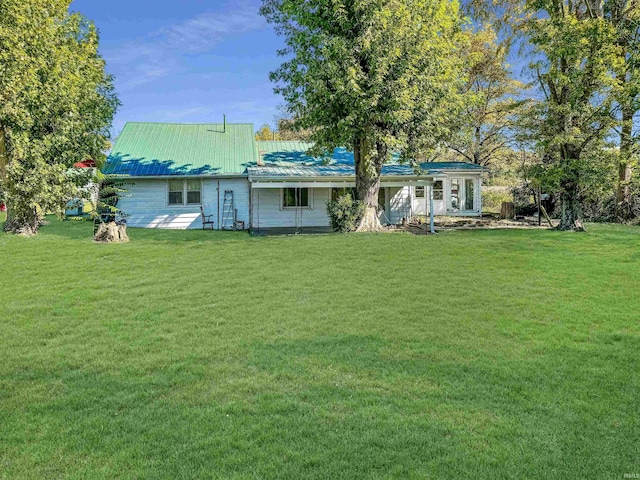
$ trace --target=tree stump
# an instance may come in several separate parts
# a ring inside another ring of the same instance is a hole
[[[501,207],[500,219],[513,219],[515,216],[515,207],[513,202],[502,202]]]
[[[124,223],[108,222],[110,223],[100,223],[97,231],[94,237],[94,242],[107,243],[125,243],[129,241],[126,229],[126,224]]]

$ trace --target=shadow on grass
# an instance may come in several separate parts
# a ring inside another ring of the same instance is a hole
[[[130,227],[126,230],[132,243],[142,241],[146,244],[178,244],[186,242],[212,242],[253,238],[245,231],[205,231],[197,229],[182,230],[162,229],[150,229]],[[69,219],[61,221],[54,216],[47,216],[48,224],[41,227],[38,236],[44,238],[51,238],[55,237],[87,243],[92,243],[93,237],[93,221],[88,219],[74,220]]]

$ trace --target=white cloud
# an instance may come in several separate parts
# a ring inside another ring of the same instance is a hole
[[[245,8],[232,13],[208,12],[182,23],[163,29],[160,33],[167,39],[167,46],[175,50],[195,53],[208,51],[221,41],[225,36],[257,30],[265,26],[265,20],[258,15],[256,9]]]
[[[141,39],[128,41],[116,48],[110,48],[103,52],[109,68],[116,75],[118,90],[127,91],[179,70],[182,64],[181,55],[205,53],[211,50],[229,35],[258,30],[265,27],[266,21],[258,15],[258,8],[254,3],[242,2],[240,6],[236,6],[230,11],[205,12],[188,20],[162,28]]]
[[[198,115],[206,115],[208,116],[212,114],[212,109],[205,107],[190,107],[192,108],[187,108],[175,110],[167,110],[163,112],[165,118],[169,121],[178,121]]]

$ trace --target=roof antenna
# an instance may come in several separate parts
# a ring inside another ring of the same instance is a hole
[[[226,114],[223,114],[223,133],[226,133]]]

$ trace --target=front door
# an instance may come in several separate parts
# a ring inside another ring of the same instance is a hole
[[[428,213],[428,205],[429,201],[427,193],[427,188],[424,186],[414,186],[413,189],[412,214],[419,216],[426,216]]]
[[[450,204],[451,212],[473,212],[475,204],[475,184],[474,179],[452,178],[450,186]]]
[[[433,201],[434,215],[446,215],[446,205],[444,193],[444,184],[442,180],[435,180],[432,187],[433,189]]]

